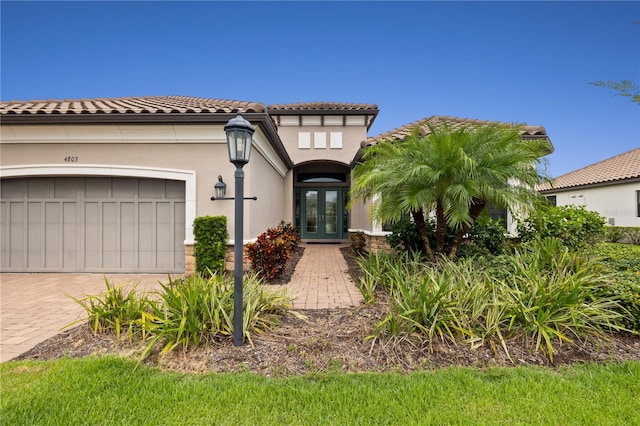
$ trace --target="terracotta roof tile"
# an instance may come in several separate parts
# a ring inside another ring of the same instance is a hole
[[[66,114],[125,114],[158,113],[232,113],[238,112],[249,113],[256,112],[260,113],[266,111],[264,104],[257,102],[250,102],[181,96],[153,96],[149,97],[102,98],[92,99],[58,100],[4,101],[0,102],[0,115]]]
[[[378,106],[374,104],[344,103],[336,102],[305,102],[301,103],[279,104],[268,105],[267,110],[271,113],[275,114],[282,113],[320,112],[323,111],[358,112],[369,113],[374,112],[377,114],[378,110]]]
[[[428,125],[446,124],[455,129],[468,125],[509,124],[483,120],[445,116],[436,116],[421,119],[373,137],[368,138],[360,144],[363,148],[385,140],[402,140],[408,136],[415,127],[420,127],[422,135],[430,133]],[[544,126],[524,126],[522,133],[524,137],[531,137],[548,139]]]
[[[640,179],[640,147],[635,149],[560,176],[554,179],[550,183],[546,182],[538,186],[538,190],[544,192],[548,192],[561,189],[565,189],[633,179]]]

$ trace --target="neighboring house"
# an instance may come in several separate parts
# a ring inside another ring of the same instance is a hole
[[[635,149],[566,174],[553,179],[549,182],[538,186],[538,190],[543,194],[555,205],[561,206],[570,205],[584,206],[587,210],[596,211],[606,218],[608,224],[614,226],[640,226],[640,147]]]
[[[193,273],[193,220],[200,215],[225,215],[228,219],[229,235],[233,235],[234,202],[211,199],[219,174],[227,185],[227,196],[234,193],[234,167],[228,160],[224,125],[240,112],[256,129],[250,162],[245,167],[245,196],[258,199],[245,201],[243,244],[282,221],[292,222],[300,229],[303,240],[323,242],[347,241],[350,232],[364,231],[373,246],[384,239],[381,225],[370,222],[367,206],[360,202],[346,209],[352,169],[368,145],[434,120],[452,124],[489,123],[472,120],[437,116],[412,123],[374,138],[366,136],[379,111],[376,105],[366,104],[312,102],[266,106],[261,103],[174,96],[156,97],[1,102],[0,167],[1,186],[0,239],[0,269],[4,272],[134,272]],[[525,137],[548,137],[540,126],[525,128]]]

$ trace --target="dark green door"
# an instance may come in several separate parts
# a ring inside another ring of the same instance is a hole
[[[342,194],[340,188],[319,188],[302,188],[302,217],[301,230],[303,239],[337,240],[342,238]]]

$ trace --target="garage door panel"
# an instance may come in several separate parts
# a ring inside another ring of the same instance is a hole
[[[78,236],[79,238],[78,225],[79,221],[78,214],[78,206],[76,202],[63,202],[63,243],[62,247],[63,253],[63,269],[71,269],[75,268],[80,264],[79,251],[79,245]]]
[[[166,193],[165,188],[165,181],[156,180],[150,179],[141,179],[139,182],[139,190],[140,198],[147,199],[157,199],[164,198]]]
[[[116,199],[124,198],[127,199],[132,199],[137,198],[138,194],[138,179],[121,178],[117,178],[112,180],[112,197]]]
[[[14,271],[163,272],[182,272],[184,268],[184,182],[130,178],[59,178],[22,178],[2,180],[2,268]]]
[[[26,267],[25,237],[26,233],[26,225],[25,221],[26,215],[26,205],[22,202],[4,202],[3,206],[9,205],[8,210],[9,214],[6,218],[3,214],[3,220],[8,222],[9,232],[6,234],[9,238],[9,242],[3,237],[2,253],[11,253],[7,256],[2,256],[3,260],[3,268],[5,267],[4,262],[5,259],[9,259],[9,263],[6,267],[14,267],[21,268]]]
[[[99,249],[101,242],[99,225],[100,221],[100,203],[96,202],[85,202],[84,207],[84,254],[84,268],[98,268],[100,265],[99,261],[100,253]]]
[[[31,178],[28,183],[28,198],[54,198],[55,193],[54,190],[54,179],[50,178]]]
[[[23,199],[25,194],[27,193],[27,180],[23,179],[2,179],[0,186],[0,195],[4,200],[4,198],[11,199]]]
[[[41,202],[29,202],[27,214],[28,219],[27,234],[27,267],[32,268],[42,268],[43,264],[42,260],[43,242],[43,211]]]
[[[137,249],[136,226],[136,218],[137,214],[136,209],[136,203],[132,202],[122,202],[120,205],[120,266],[125,269],[129,268],[133,268],[137,266]]]
[[[102,262],[101,267],[116,270],[119,266],[117,261],[118,257],[118,214],[117,203],[113,202],[102,203]]]
[[[56,178],[54,181],[54,194],[55,198],[60,199],[65,198],[72,199],[76,199],[80,195],[84,194],[84,186],[85,178],[76,178],[66,177],[64,178]]]
[[[184,200],[185,197],[184,182],[178,181],[166,181],[166,198],[173,200]]]
[[[111,196],[111,178],[92,178],[91,179],[87,179],[84,185],[84,197],[88,199],[105,199]]]
[[[61,235],[60,216],[59,211],[60,205],[56,202],[45,203],[45,227],[44,244],[45,248],[44,263],[44,268],[57,268],[61,267],[61,258],[60,258],[62,246]]]

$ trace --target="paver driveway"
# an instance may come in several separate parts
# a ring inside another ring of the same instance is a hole
[[[56,274],[0,273],[0,362],[11,359],[32,348],[39,343],[59,333],[63,327],[87,314],[69,295],[80,299],[85,295],[98,295],[106,290],[104,274]],[[293,308],[298,309],[311,309],[344,308],[362,303],[362,296],[347,274],[347,265],[340,252],[341,245],[313,244],[303,244],[305,251],[296,268],[289,284],[272,288],[286,288],[295,299]],[[145,274],[105,274],[111,283],[122,284],[137,282],[139,291],[159,288],[159,281],[167,282],[167,275]]]
[[[86,295],[98,295],[106,290],[105,275],[113,284],[122,284],[138,282],[138,289],[145,290],[159,287],[159,280],[167,282],[167,275],[90,274],[14,273],[1,273],[0,278],[0,362],[8,360],[30,349],[39,343],[59,333],[63,327],[85,315],[85,311],[74,301],[69,296],[80,298]]]

